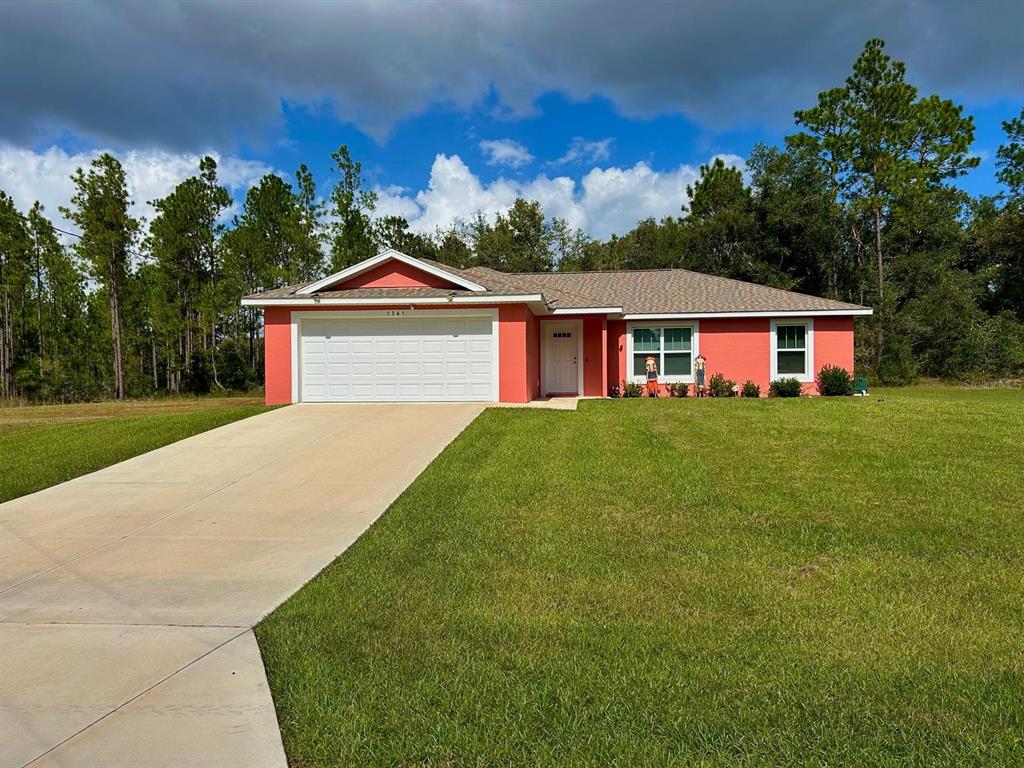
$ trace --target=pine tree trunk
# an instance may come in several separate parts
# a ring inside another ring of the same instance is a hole
[[[224,389],[219,380],[216,361],[217,344],[216,341],[216,322],[211,324],[211,350],[210,357],[214,383],[219,389]]]
[[[2,311],[2,323],[0,323],[0,395],[6,398],[14,396],[13,385],[13,334],[9,285],[4,281],[2,303],[0,307]]]
[[[43,372],[44,352],[43,308],[42,310],[43,298],[43,290],[42,273],[38,250],[38,246],[35,247],[36,296],[37,333],[38,341],[38,353],[40,372],[41,377]]]
[[[884,301],[884,281],[881,225],[881,207],[875,207],[875,241],[878,276],[879,315],[877,321],[876,368],[881,366],[883,356],[884,334],[884,329],[887,313]]]
[[[111,328],[113,340],[113,347],[115,399],[123,400],[125,396],[124,383],[123,360],[121,342],[121,325],[119,309],[118,292],[116,280],[112,278],[110,296]]]
[[[884,282],[883,261],[881,225],[881,208],[876,206],[875,213],[875,238],[877,265],[877,270],[878,292],[880,303],[884,296]]]

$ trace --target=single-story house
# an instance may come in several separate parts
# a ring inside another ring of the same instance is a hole
[[[704,355],[707,377],[719,372],[738,382],[753,380],[765,394],[772,379],[796,376],[811,394],[816,372],[827,363],[853,370],[854,316],[871,314],[870,308],[680,269],[560,273],[504,273],[481,267],[459,269],[389,250],[315,282],[270,290],[242,298],[243,305],[264,308],[266,402],[469,401],[525,402],[549,396],[604,396],[623,381],[645,382],[645,358],[654,356],[661,384],[694,381],[694,358]]]

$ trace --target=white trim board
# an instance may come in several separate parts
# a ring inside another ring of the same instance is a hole
[[[591,307],[589,308],[558,308],[550,310],[549,315],[594,315],[609,314],[618,315],[622,313],[622,307]]]
[[[855,309],[806,311],[751,311],[715,312],[659,313],[640,313],[624,314],[622,320],[655,320],[688,319],[739,318],[760,317],[778,318],[791,317],[797,318],[835,316],[869,316],[873,314],[873,310],[869,308]]]
[[[541,294],[533,295],[501,295],[459,296],[416,298],[340,298],[298,297],[261,299],[257,298],[242,298],[241,306],[282,306],[301,307],[324,306],[367,306],[384,305],[401,307],[443,305],[505,304],[510,303],[540,303],[544,300]]]
[[[300,373],[301,369],[300,351],[301,323],[304,319],[365,319],[387,317],[409,317],[405,310],[397,310],[331,311],[294,311],[290,313],[291,347],[291,403],[301,403]],[[499,398],[500,379],[499,364],[500,360],[499,347],[499,311],[495,308],[478,308],[474,309],[456,309],[432,311],[428,314],[411,312],[411,316],[428,318],[470,316],[491,318],[492,350],[492,401],[497,402]]]
[[[445,270],[426,263],[393,249],[388,249],[372,257],[303,287],[296,292],[299,296],[313,294],[329,286],[349,279],[372,269],[390,260],[399,261],[427,273],[472,291],[486,291],[485,287]]]

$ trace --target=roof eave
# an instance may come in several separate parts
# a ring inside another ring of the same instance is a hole
[[[472,295],[437,297],[398,297],[330,298],[313,295],[309,296],[298,295],[289,297],[269,298],[262,298],[258,295],[245,297],[241,301],[241,306],[262,307],[270,307],[279,306],[283,307],[334,306],[367,306],[380,305],[403,306],[456,305],[479,305],[517,303],[543,304],[544,300],[542,294],[527,294],[525,295]]]
[[[765,317],[773,318],[780,317],[811,317],[834,316],[869,316],[873,314],[873,309],[864,307],[856,308],[822,309],[788,310],[771,310],[700,312],[644,313],[623,313],[623,320],[697,319]]]

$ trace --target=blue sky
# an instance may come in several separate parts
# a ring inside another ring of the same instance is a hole
[[[620,115],[608,99],[597,97],[575,103],[559,93],[547,93],[537,100],[537,114],[515,120],[497,119],[491,113],[493,98],[468,111],[440,104],[427,112],[398,122],[382,143],[362,132],[356,125],[339,121],[329,109],[282,104],[287,141],[261,142],[248,148],[248,154],[285,170],[304,162],[324,180],[331,174],[329,152],[345,143],[364,166],[364,173],[374,185],[417,189],[428,176],[436,153],[456,154],[468,163],[485,183],[500,177],[526,179],[542,173],[580,177],[595,164],[629,167],[641,161],[660,171],[704,163],[715,154],[746,157],[757,141],[780,146],[785,135],[797,131],[795,125],[740,125],[724,130],[711,130],[680,115],[668,114],[650,118],[631,118]],[[1006,139],[1000,123],[1021,111],[1021,101],[1003,100],[965,109],[975,118],[976,134],[972,151],[980,156],[981,164],[958,183],[972,194],[994,194],[997,190],[994,165],[995,151]],[[481,142],[511,140],[522,146],[533,158],[520,164],[491,164]],[[606,154],[581,153],[577,160],[564,160],[575,139],[576,145],[606,143]],[[792,105],[793,110],[810,104]]]
[[[792,111],[812,105],[818,91],[841,83],[868,37],[884,37],[891,55],[907,63],[910,83],[960,102],[977,122],[975,150],[983,162],[960,184],[973,194],[995,193],[994,154],[1003,137],[1000,122],[1019,113],[1024,102],[1024,48],[1019,41],[1024,3],[989,0],[984,6],[940,0],[834,2],[803,0],[647,3],[567,0],[554,4],[461,0],[445,3],[332,3],[152,2],[111,2],[10,4],[0,7],[0,94],[5,107],[0,126],[0,184],[23,208],[40,198],[54,215],[70,194],[69,173],[103,149],[114,150],[125,163],[139,215],[149,215],[147,204],[194,170],[200,154],[213,152],[221,161],[222,177],[238,199],[265,172],[289,175],[304,161],[325,188],[331,181],[329,152],[346,143],[379,195],[381,213],[401,213],[423,232],[482,211],[491,216],[521,195],[539,199],[547,210],[600,237],[629,229],[640,217],[677,215],[700,165],[719,155],[738,165],[758,140],[775,145],[794,129]]]

